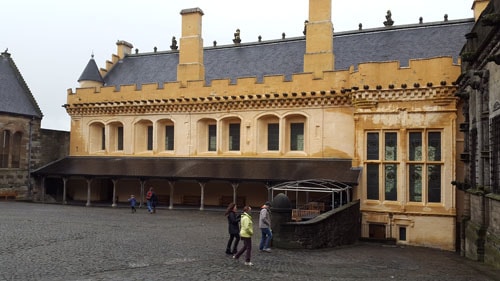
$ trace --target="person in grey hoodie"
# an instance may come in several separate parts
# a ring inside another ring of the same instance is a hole
[[[259,227],[261,231],[262,237],[261,235],[261,240],[259,246],[259,250],[265,252],[271,252],[271,250],[269,246],[272,238],[271,221],[270,210],[271,204],[268,200],[261,208],[259,219]]]

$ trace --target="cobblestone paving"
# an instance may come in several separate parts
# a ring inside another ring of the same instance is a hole
[[[357,280],[428,280],[453,281],[472,280],[477,281],[500,280],[500,270],[460,257],[457,253],[422,248],[391,246],[367,243],[361,243],[351,246],[333,249],[313,250],[291,250],[273,249],[272,253],[258,253],[259,231],[253,239],[253,267],[243,265],[243,256],[238,262],[224,254],[225,246],[228,237],[226,221],[222,211],[176,210],[161,209],[151,216],[144,208],[133,214],[126,208],[69,206],[15,202],[0,202],[0,280],[45,280],[49,281],[142,280],[340,280],[344,281]]]

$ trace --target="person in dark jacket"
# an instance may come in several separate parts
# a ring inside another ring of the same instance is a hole
[[[236,215],[237,207],[235,203],[230,203],[227,208],[225,215],[227,217],[228,223],[228,229],[230,237],[229,238],[226,248],[226,254],[231,255],[236,254],[239,241],[240,241],[240,234],[239,236],[240,229],[239,225],[240,219],[240,215]],[[234,239],[234,243],[233,245],[233,241]]]

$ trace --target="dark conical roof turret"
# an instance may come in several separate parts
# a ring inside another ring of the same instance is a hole
[[[97,82],[104,83],[104,81],[98,69],[98,67],[92,55],[92,56],[83,72],[78,80],[78,82],[85,81],[93,81]]]

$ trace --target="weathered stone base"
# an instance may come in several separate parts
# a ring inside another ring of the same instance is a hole
[[[359,200],[336,209],[322,214],[308,221],[296,222],[290,222],[282,224],[278,235],[273,236],[273,246],[280,248],[285,248],[289,249],[298,248],[316,249],[321,248],[327,248],[355,244],[360,236],[360,211]]]

